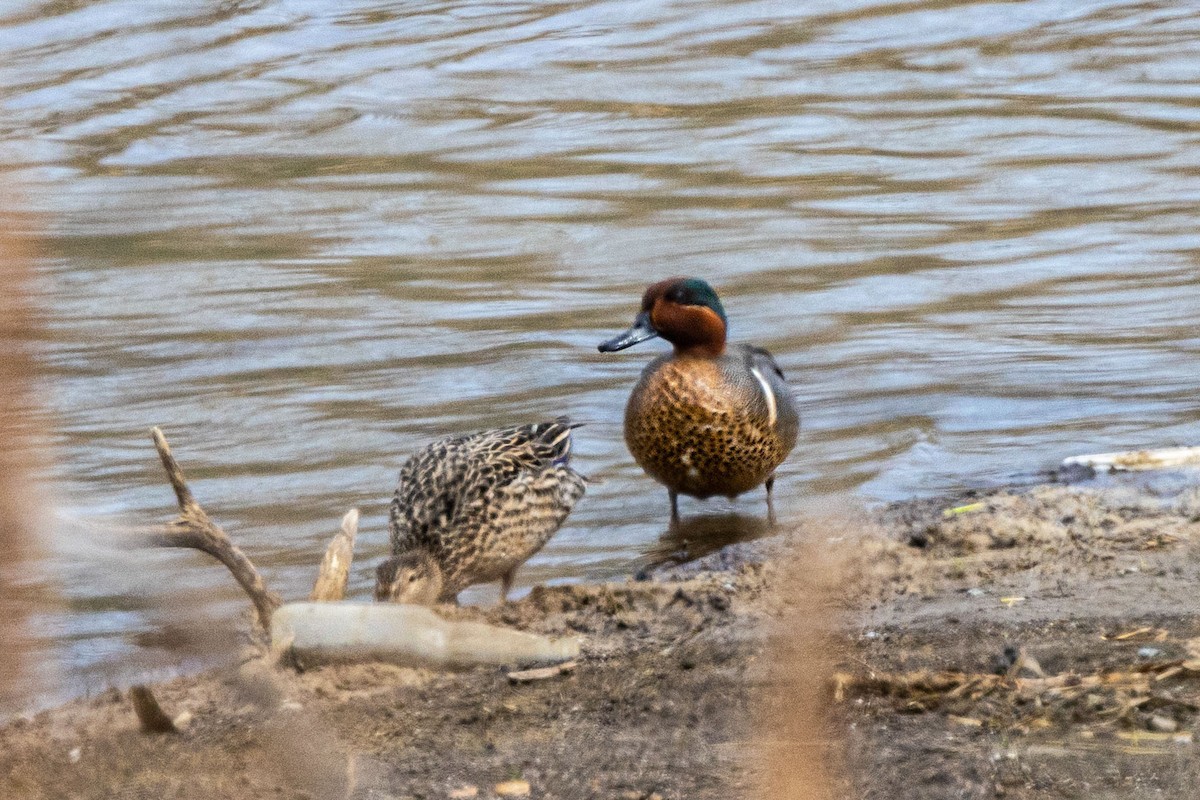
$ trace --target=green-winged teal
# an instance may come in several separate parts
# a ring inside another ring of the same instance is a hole
[[[453,601],[460,591],[472,584],[501,580],[502,599],[506,599],[516,570],[552,538],[585,490],[585,478],[569,467],[572,423],[561,417],[554,421],[493,430],[439,440],[423,448],[404,464],[388,516],[393,555],[377,568],[376,599],[425,604]]]
[[[649,286],[643,296],[642,307],[630,329],[598,346],[601,353],[621,350],[658,335],[674,345],[674,352],[657,357],[645,368],[627,403],[625,418],[625,440],[638,465],[669,490],[672,523],[678,522],[678,497],[680,493],[701,498],[719,495],[734,497],[765,482],[769,520],[776,521],[771,497],[775,471],[796,444],[800,418],[782,372],[767,350],[745,344],[726,346],[727,318],[717,294],[707,282],[697,278],[672,277]]]

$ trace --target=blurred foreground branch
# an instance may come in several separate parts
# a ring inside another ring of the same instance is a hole
[[[20,691],[24,680],[33,674],[25,662],[30,635],[28,622],[37,603],[36,578],[31,575],[31,563],[37,551],[37,536],[43,528],[45,509],[52,504],[43,496],[35,476],[45,469],[45,455],[40,447],[45,416],[40,407],[41,394],[36,386],[39,370],[34,347],[41,334],[42,320],[35,288],[31,230],[35,227],[34,220],[12,210],[19,202],[8,187],[0,186],[0,551],[4,556],[0,568],[0,705],[4,705]]]

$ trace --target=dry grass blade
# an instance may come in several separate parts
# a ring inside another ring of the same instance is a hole
[[[39,395],[36,384],[39,369],[33,345],[42,327],[35,294],[34,274],[27,232],[34,222],[9,210],[16,199],[8,190],[0,189],[0,362],[0,550],[5,556],[0,568],[0,701],[7,701],[9,692],[17,692],[31,673],[25,661],[29,637],[28,622],[37,602],[29,580],[29,571],[47,502],[39,493],[34,476],[45,469],[44,458],[37,445],[44,432],[37,429]]]
[[[835,701],[841,702],[849,697],[873,695],[903,700],[925,701],[940,697],[947,700],[978,699],[993,694],[1024,702],[1067,700],[1095,691],[1112,692],[1123,698],[1115,711],[1120,716],[1151,701],[1193,710],[1196,704],[1183,699],[1152,693],[1152,688],[1172,679],[1196,679],[1200,674],[1191,672],[1179,661],[1136,666],[1127,670],[1086,674],[1066,673],[1042,677],[1026,678],[980,673],[919,671],[904,673],[873,672],[862,675],[835,673],[833,692]]]
[[[932,694],[942,694],[952,697],[958,697],[971,693],[984,693],[1015,682],[1001,675],[973,673],[916,671],[909,673],[872,672],[866,675],[853,675],[846,673],[835,673],[834,678],[834,698],[839,702],[850,696],[875,695],[903,698]]]
[[[777,585],[786,610],[772,634],[768,659],[767,682],[758,701],[763,771],[754,795],[782,800],[831,800],[848,796],[843,776],[844,742],[839,729],[830,722],[827,676],[831,673],[834,663],[837,584],[847,570],[841,552],[800,547]],[[840,521],[826,521],[822,528],[829,532],[839,531]]]

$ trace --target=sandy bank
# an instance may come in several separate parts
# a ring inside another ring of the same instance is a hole
[[[794,554],[835,553],[844,565],[834,606],[836,671],[854,679],[830,712],[845,749],[848,774],[843,796],[896,798],[1093,797],[1193,796],[1200,774],[1200,673],[1189,668],[1200,629],[1200,492],[1165,498],[1140,490],[1040,486],[1020,491],[898,504],[869,515],[805,521],[778,538],[724,548],[692,564],[660,570],[645,581],[536,589],[528,598],[501,608],[450,610],[452,614],[554,635],[581,634],[585,649],[574,672],[527,683],[510,682],[505,669],[487,667],[449,673],[375,665],[324,667],[303,672],[267,668],[255,661],[153,687],[167,713],[191,717],[182,734],[150,736],[140,733],[126,695],[116,690],[17,721],[0,730],[0,795],[7,797],[295,797],[430,798],[494,796],[494,786],[514,779],[534,797],[721,798],[748,796],[759,768],[756,700],[780,693],[771,641],[790,608],[821,610],[825,605],[796,591],[786,564]],[[962,691],[920,683],[919,675],[967,675]],[[1082,689],[1079,680],[1104,674],[1134,676]],[[1042,691],[1039,675],[1060,681],[1059,689]]]

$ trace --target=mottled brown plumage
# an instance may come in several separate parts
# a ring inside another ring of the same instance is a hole
[[[632,455],[645,472],[669,489],[673,522],[678,520],[677,497],[680,493],[701,498],[719,495],[732,497],[766,483],[769,517],[775,519],[771,495],[774,472],[796,443],[800,421],[792,395],[777,364],[766,350],[745,344],[727,347],[724,309],[712,288],[700,279],[674,278],[651,285],[644,294],[642,308],[632,328],[599,347],[604,352],[618,350],[659,335],[676,346],[673,353],[656,358],[645,368],[625,407],[625,439]]]
[[[440,440],[423,448],[404,464],[390,509],[389,524],[393,555],[378,568],[376,598],[416,602],[453,601],[461,590],[472,584],[502,580],[502,594],[506,596],[516,569],[541,548],[560,527],[585,489],[585,479],[569,466],[572,426],[564,417],[556,421],[488,431]]]

